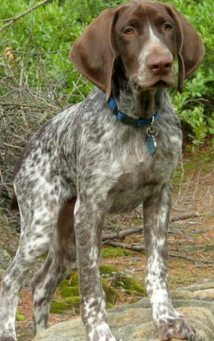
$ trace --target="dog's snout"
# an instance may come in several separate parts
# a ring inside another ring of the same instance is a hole
[[[147,63],[147,67],[151,70],[154,75],[163,75],[169,73],[171,70],[172,65],[173,61],[172,55],[168,53],[166,54],[155,54],[153,55],[148,58]]]

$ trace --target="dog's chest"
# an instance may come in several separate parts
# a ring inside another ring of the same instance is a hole
[[[168,135],[168,142],[163,142],[161,138],[157,139],[157,149],[155,155],[150,154],[144,133],[131,139],[118,147],[113,146],[108,160],[109,164],[107,177],[109,181],[107,184],[107,200],[110,204],[110,212],[119,212],[130,211],[137,207],[151,192],[158,191],[163,183],[169,183],[173,172],[176,166],[180,152],[181,142],[178,137]]]
[[[154,160],[146,159],[138,162],[134,162],[130,163],[130,158],[128,158],[127,165],[123,165],[120,169],[118,166],[118,172],[119,173],[115,174],[114,181],[110,184],[109,189],[107,196],[107,200],[112,203],[111,204],[110,212],[119,212],[130,211],[137,207],[149,194],[152,191],[156,188],[158,189],[163,182],[170,181],[170,174],[172,173],[171,169],[168,175],[161,170],[158,174],[156,170],[158,167]]]

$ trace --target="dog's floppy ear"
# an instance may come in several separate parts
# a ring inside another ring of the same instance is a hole
[[[106,93],[106,97],[109,98],[111,91],[112,74],[113,72],[116,53],[113,46],[112,39],[112,28],[115,16],[116,10],[107,9],[102,12],[88,27],[81,37],[75,42],[72,48],[70,55],[72,61],[80,72],[85,76],[98,87]]]
[[[196,31],[183,15],[182,15],[176,10],[174,6],[170,5],[166,5],[170,14],[173,18],[176,24],[177,46],[177,53],[179,69],[178,80],[178,89],[181,93],[183,87],[183,83],[186,78],[191,75],[200,63],[204,55],[205,50],[204,45],[199,35]]]

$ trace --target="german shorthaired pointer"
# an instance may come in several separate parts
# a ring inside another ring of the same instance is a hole
[[[26,149],[15,176],[14,188],[21,216],[21,233],[20,242],[15,258],[3,277],[0,300],[0,341],[16,341],[15,320],[18,292],[23,284],[25,276],[38,257],[49,251],[46,261],[33,280],[34,307],[34,329],[36,333],[47,327],[48,315],[51,301],[57,285],[65,276],[69,266],[77,259],[80,279],[81,313],[86,329],[87,341],[115,341],[107,322],[104,295],[101,285],[98,265],[102,226],[106,212],[129,212],[143,202],[145,237],[145,241],[148,252],[148,271],[146,281],[148,293],[152,306],[154,322],[158,329],[160,340],[169,340],[173,338],[195,340],[195,332],[178,312],[173,308],[167,284],[167,224],[170,207],[170,184],[182,147],[182,136],[179,120],[173,110],[167,91],[168,87],[177,86],[178,90],[182,90],[184,80],[193,72],[201,61],[204,53],[204,48],[200,38],[193,28],[175,8],[169,5],[150,1],[134,1],[112,9],[108,9],[101,13],[74,45],[71,54],[71,58],[77,69],[98,87],[82,102],[67,109],[55,117],[34,135]]]

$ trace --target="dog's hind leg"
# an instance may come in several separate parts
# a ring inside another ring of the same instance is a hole
[[[41,329],[47,328],[48,322],[48,318],[51,301],[57,286],[66,276],[68,270],[75,261],[76,259],[75,237],[74,233],[73,210],[74,212],[75,199],[74,199],[64,204],[60,212],[57,227],[54,233],[53,241],[51,245],[47,259],[44,265],[41,269],[35,276],[33,280],[32,286],[34,297],[34,312],[33,316],[34,326],[34,334],[37,334]]]
[[[18,293],[23,285],[26,274],[33,265],[38,257],[48,251],[53,235],[53,226],[56,226],[59,213],[59,204],[57,200],[45,201],[40,198],[36,200],[31,200],[31,198],[26,198],[22,196],[19,203],[21,222],[21,233],[19,245],[14,259],[3,277],[0,294],[0,341],[16,341],[15,325],[16,311],[18,297]]]

